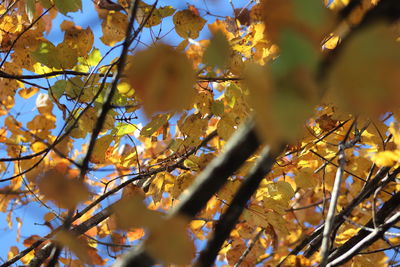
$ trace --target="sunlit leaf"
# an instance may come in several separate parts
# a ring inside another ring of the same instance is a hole
[[[173,17],[173,21],[175,26],[175,30],[179,36],[180,36],[185,39],[190,38],[195,39],[199,37],[199,33],[202,29],[204,26],[206,22],[206,20],[202,18],[190,10],[183,10],[175,13]]]

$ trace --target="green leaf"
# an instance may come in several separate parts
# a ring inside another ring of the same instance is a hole
[[[222,116],[224,113],[224,105],[222,101],[221,100],[217,100],[213,102],[211,106],[211,110],[214,115],[218,116]]]
[[[55,5],[59,12],[65,15],[70,12],[75,12],[82,9],[82,0],[55,0]]]
[[[316,0],[294,0],[293,3],[295,16],[307,25],[315,29],[320,27],[326,24],[327,16],[327,8],[324,6],[322,1]]]
[[[172,6],[163,6],[165,7],[160,7],[158,10],[159,13],[162,18],[164,18],[170,16],[174,14],[175,10]]]
[[[56,55],[57,55],[55,51],[56,51],[55,46],[50,42],[42,42],[39,46],[35,51],[31,53],[32,57],[38,62],[49,67],[54,67],[58,64]]]
[[[65,80],[58,80],[58,81],[54,83],[54,85],[49,89],[51,89],[51,93],[50,96],[51,96],[57,99],[57,100],[62,96],[66,89],[67,85],[68,82]]]
[[[317,52],[311,43],[305,37],[298,33],[294,31],[287,29],[282,31],[281,37],[279,43],[281,53],[277,59],[272,65],[272,72],[278,77],[282,77],[286,75],[290,72],[297,68],[302,68],[304,67],[314,73],[317,63],[318,59]]]
[[[149,137],[165,124],[167,122],[171,115],[169,114],[159,114],[157,115],[152,117],[152,119],[147,125],[143,127],[140,133],[140,135],[145,137]]]
[[[123,95],[117,91],[116,91],[113,97],[112,102],[113,105],[122,106],[126,105],[127,103],[127,96]]]
[[[135,132],[137,129],[138,128],[134,125],[125,123],[118,123],[115,129],[115,135],[118,136],[122,136],[127,134],[131,134]]]
[[[70,47],[66,43],[61,43],[56,47],[50,42],[42,42],[39,46],[35,51],[31,53],[32,57],[38,62],[51,68],[65,69],[72,68],[77,62],[77,50]]]

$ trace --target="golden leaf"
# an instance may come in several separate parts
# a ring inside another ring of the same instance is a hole
[[[198,38],[200,32],[204,26],[206,22],[206,20],[202,18],[190,10],[188,8],[187,10],[183,10],[175,13],[173,17],[173,22],[175,26],[175,30],[179,36],[180,36],[185,39],[189,38],[194,39]]]
[[[306,189],[315,187],[317,185],[317,181],[314,174],[313,170],[310,168],[306,167],[299,170],[295,177],[296,186],[299,188],[301,188]]]
[[[108,46],[112,46],[116,43],[120,42],[121,41],[125,38],[126,32],[126,26],[128,21],[127,19],[127,15],[124,14],[120,12],[108,11],[103,19],[103,21],[101,25],[102,27],[103,36],[99,38],[101,41]]]
[[[28,99],[37,93],[40,90],[36,87],[33,86],[29,88],[25,88],[18,91],[18,93],[22,98],[27,99]]]

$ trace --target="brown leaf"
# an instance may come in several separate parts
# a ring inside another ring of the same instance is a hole
[[[75,208],[78,203],[83,201],[87,199],[89,192],[86,186],[80,181],[76,179],[69,179],[64,175],[53,169],[43,173],[39,179],[38,185],[41,192],[48,199],[52,201],[61,208],[71,209]]]

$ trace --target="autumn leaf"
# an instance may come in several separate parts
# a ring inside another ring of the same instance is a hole
[[[186,218],[174,217],[165,220],[164,222],[151,230],[149,238],[146,240],[145,245],[150,254],[166,264],[189,264],[193,258],[195,253],[195,249],[193,241],[191,240],[187,231],[187,222]]]
[[[160,44],[137,53],[130,59],[130,65],[125,71],[130,83],[132,87],[137,93],[143,103],[143,108],[148,115],[161,111],[179,111],[187,106],[191,102],[194,92],[193,88],[194,82],[194,75],[190,64],[186,56],[167,45]],[[177,95],[181,96],[179,98],[175,97]]]
[[[199,33],[205,25],[206,21],[197,14],[190,10],[183,10],[175,13],[173,17],[173,22],[175,26],[175,30],[179,36],[180,36],[185,39],[192,38],[190,39],[195,39],[199,37]]]
[[[152,27],[160,24],[164,18],[172,15],[175,11],[175,9],[171,6],[166,6],[158,8],[154,8],[154,10],[152,5],[149,5],[141,1],[140,5],[136,19],[140,25],[141,24],[144,23],[145,20],[148,20],[144,27]]]
[[[88,263],[90,263],[90,258],[88,252],[89,248],[87,244],[82,241],[72,234],[66,231],[60,231],[56,236],[55,238],[56,242],[57,242],[62,245],[67,247],[69,249],[82,261]]]
[[[141,227],[152,228],[156,226],[161,218],[161,214],[158,212],[150,210],[144,205],[142,197],[136,195],[124,198],[120,201],[114,206],[115,216],[117,226],[121,229],[139,228]]]
[[[41,192],[47,199],[52,201],[61,208],[71,209],[76,207],[77,204],[87,199],[89,192],[85,185],[80,181],[75,178],[71,179],[65,176],[57,171],[53,170],[49,170],[41,175],[38,182],[39,188]]]
[[[65,15],[70,12],[75,12],[81,9],[82,9],[82,4],[81,0],[75,0],[67,1],[59,0],[55,0],[55,2],[54,2],[56,7],[59,11],[60,12]]]
[[[124,14],[120,12],[106,12],[106,16],[102,17],[103,21],[101,25],[102,25],[102,29],[103,35],[100,39],[105,45],[112,46],[116,43],[120,42],[121,41],[125,38],[125,31],[127,23],[127,16]]]
[[[400,56],[399,47],[387,25],[383,23],[379,23],[359,31],[347,44],[333,67],[329,77],[329,82],[332,89],[331,94],[336,103],[348,110],[370,114],[375,116],[382,113],[393,107],[397,106],[397,100],[400,96],[396,86],[399,82],[399,76],[400,66],[399,62]]]
[[[221,68],[226,67],[227,64],[231,53],[230,45],[224,34],[220,31],[218,31],[213,37],[210,41],[210,43],[204,53],[204,62],[209,65],[213,67],[219,67]]]

